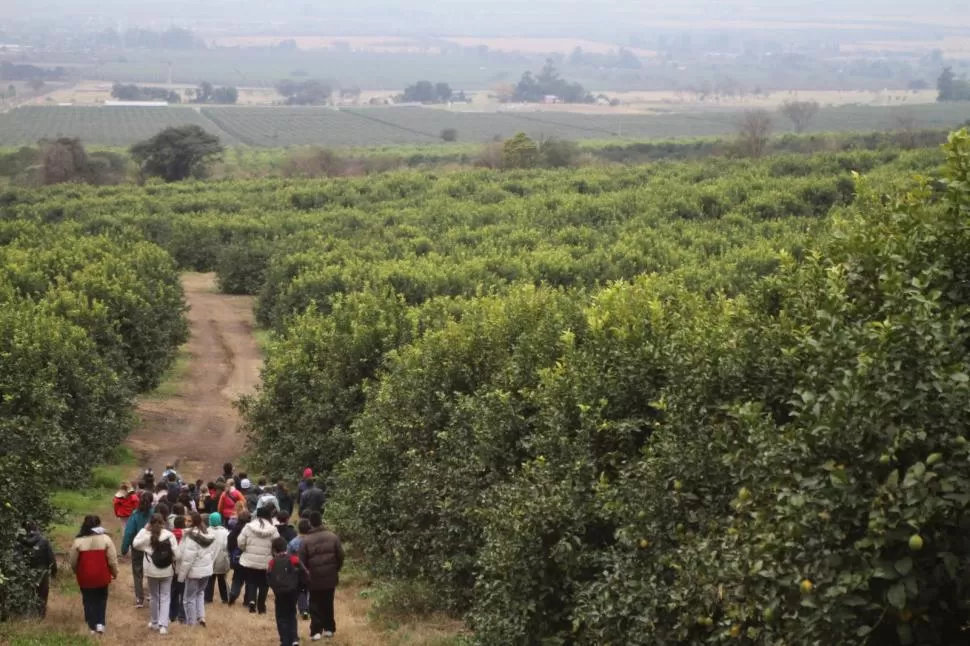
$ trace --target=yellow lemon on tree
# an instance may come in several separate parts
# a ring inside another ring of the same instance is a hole
[[[924,541],[920,535],[914,533],[909,539],[908,543],[910,550],[916,552],[921,551],[924,545]]]
[[[803,594],[807,594],[811,593],[814,589],[814,585],[812,581],[808,579],[803,579],[800,584],[800,589]]]
[[[747,487],[743,487],[739,490],[738,497],[741,501],[747,501],[750,497],[750,491]]]
[[[648,539],[645,538],[641,538],[639,542],[639,546],[641,549],[645,549],[649,547],[649,543]]]
[[[679,491],[682,489],[682,482],[679,480],[675,480],[674,483],[674,490]]]
[[[736,624],[731,627],[730,632],[730,636],[733,638],[740,638],[742,631],[742,626]]]

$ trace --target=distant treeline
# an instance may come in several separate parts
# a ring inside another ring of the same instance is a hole
[[[9,81],[27,81],[36,80],[53,81],[65,79],[67,76],[67,71],[64,67],[44,68],[29,64],[16,64],[5,61],[0,64],[0,80]]]

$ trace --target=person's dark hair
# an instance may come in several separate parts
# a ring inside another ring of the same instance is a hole
[[[160,535],[166,524],[166,520],[160,513],[156,513],[152,517],[149,524],[149,529],[151,536],[151,544],[154,550],[159,543]]]
[[[188,488],[188,493],[191,494],[197,491],[197,485],[194,483],[189,483]]]
[[[260,521],[261,525],[269,521],[272,517],[272,505],[267,505],[256,510],[256,516]]]
[[[206,483],[206,488],[209,489],[214,489],[216,488],[216,484],[214,482],[210,481],[211,482]]]
[[[312,511],[309,517],[309,521],[312,528],[318,528],[323,525],[322,514],[317,511]]]
[[[309,519],[303,517],[299,522],[298,526],[298,530],[299,534],[307,534],[310,530],[312,528]]]
[[[243,473],[239,473],[238,476],[240,480],[244,479],[248,479],[248,474],[245,472],[241,472]]]
[[[248,510],[244,510],[238,514],[237,519],[240,524],[244,525],[252,521],[252,514]]]
[[[201,479],[197,479],[195,483],[196,487],[200,487],[203,485],[204,481],[200,478]]]
[[[290,514],[285,511],[279,511],[276,515],[276,520],[281,524],[287,524],[290,518]]]
[[[98,515],[86,515],[83,520],[79,531],[76,537],[83,537],[93,535],[96,533],[94,529],[101,526],[101,521]]]
[[[223,473],[228,479],[233,473],[233,466],[231,462],[226,462],[223,466]]]
[[[267,486],[267,480],[264,476],[258,480],[258,486],[263,487]]]
[[[284,482],[282,480],[278,480],[276,483],[277,495],[284,495],[288,493],[287,489]]]
[[[275,554],[281,554],[287,552],[287,541],[281,537],[276,537],[272,542],[272,549]]]
[[[176,482],[176,476],[175,474],[170,472],[167,477],[168,482],[172,483]]]
[[[159,483],[155,485],[155,492],[160,492],[167,491],[167,487],[165,483],[163,482],[159,482]]]
[[[177,529],[186,529],[186,523],[185,516],[181,515],[177,515],[173,521],[173,527]]]
[[[23,526],[24,530],[28,533],[38,531],[39,527],[37,522],[33,520],[24,521]]]
[[[151,493],[146,491],[141,494],[139,501],[138,511],[142,513],[149,513],[152,507],[153,501],[153,497]]]
[[[276,518],[278,513],[278,509],[271,503],[269,503],[264,506],[264,508],[268,508],[269,512],[270,518]]]
[[[191,496],[189,491],[184,491],[179,494],[177,501],[177,504],[181,504],[186,509],[190,507]]]
[[[156,513],[166,519],[172,513],[169,507],[165,502],[160,502],[156,507]]]
[[[177,516],[184,516],[186,512],[186,506],[180,502],[174,504],[171,512]]]
[[[303,519],[309,519],[311,513],[309,509],[301,509],[300,514],[300,518]]]
[[[189,516],[191,521],[192,526],[195,528],[204,529],[202,515],[196,511],[192,511]]]

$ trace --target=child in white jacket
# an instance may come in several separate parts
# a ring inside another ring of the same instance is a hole
[[[144,567],[145,574],[148,581],[151,600],[151,619],[148,627],[162,635],[166,635],[168,631],[172,581],[179,556],[179,546],[174,534],[165,529],[166,521],[160,514],[154,514],[147,527],[140,530],[133,541],[132,547],[145,553]]]
[[[231,568],[231,562],[228,549],[228,541],[229,531],[222,524],[222,516],[217,512],[213,512],[208,517],[209,533],[214,536],[216,549],[213,564],[213,573],[208,582],[205,594],[205,603],[211,603],[214,599],[215,589],[218,585],[221,600],[224,604],[228,602],[228,590],[226,577]]]
[[[213,575],[213,564],[219,548],[215,537],[204,524],[199,512],[193,512],[189,515],[193,526],[183,537],[178,573],[178,580],[185,584],[183,602],[186,624],[190,626],[198,624],[205,626],[205,592],[209,578]]]

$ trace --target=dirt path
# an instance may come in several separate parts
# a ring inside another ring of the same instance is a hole
[[[174,397],[163,399],[146,399],[138,407],[143,423],[127,442],[138,456],[140,466],[154,468],[157,478],[168,463],[174,464],[183,477],[214,479],[222,472],[222,464],[239,456],[242,450],[242,438],[238,432],[239,417],[231,403],[241,395],[252,392],[258,384],[261,354],[253,334],[252,298],[217,294],[214,276],[210,274],[186,274],[183,281],[190,310],[188,314],[191,336],[186,349],[189,356],[188,368]]]
[[[261,356],[253,331],[252,299],[218,294],[212,274],[185,274],[183,281],[190,310],[191,337],[187,345],[188,364],[171,397],[148,396],[138,405],[142,423],[127,442],[138,455],[139,470],[131,474],[135,478],[143,467],[151,466],[159,476],[167,463],[173,463],[185,479],[215,479],[225,461],[234,461],[242,454],[243,438],[237,433],[239,418],[232,404],[236,397],[253,391],[258,384]],[[224,644],[235,646],[265,646],[279,643],[274,621],[272,593],[267,616],[250,615],[241,605],[231,609],[217,602],[207,606],[207,628],[172,625],[170,634],[164,638],[148,629],[148,609],[135,610],[130,562],[123,560],[119,578],[111,585],[107,619],[107,634],[97,642],[112,646],[162,643],[173,640],[181,646]],[[456,633],[456,622],[444,620],[405,625],[390,633],[367,620],[370,604],[358,582],[338,587],[336,605],[337,637],[328,643],[349,646],[423,646],[446,643],[445,638]],[[80,596],[69,570],[65,569],[59,584],[52,589],[47,619],[43,624],[24,627],[29,635],[51,630],[72,635],[86,635]],[[120,549],[121,529],[111,513],[111,500],[105,500],[102,508],[90,510],[100,514]],[[308,623],[301,621],[300,630],[302,641],[309,644]],[[71,541],[58,545],[59,553],[66,553]]]

